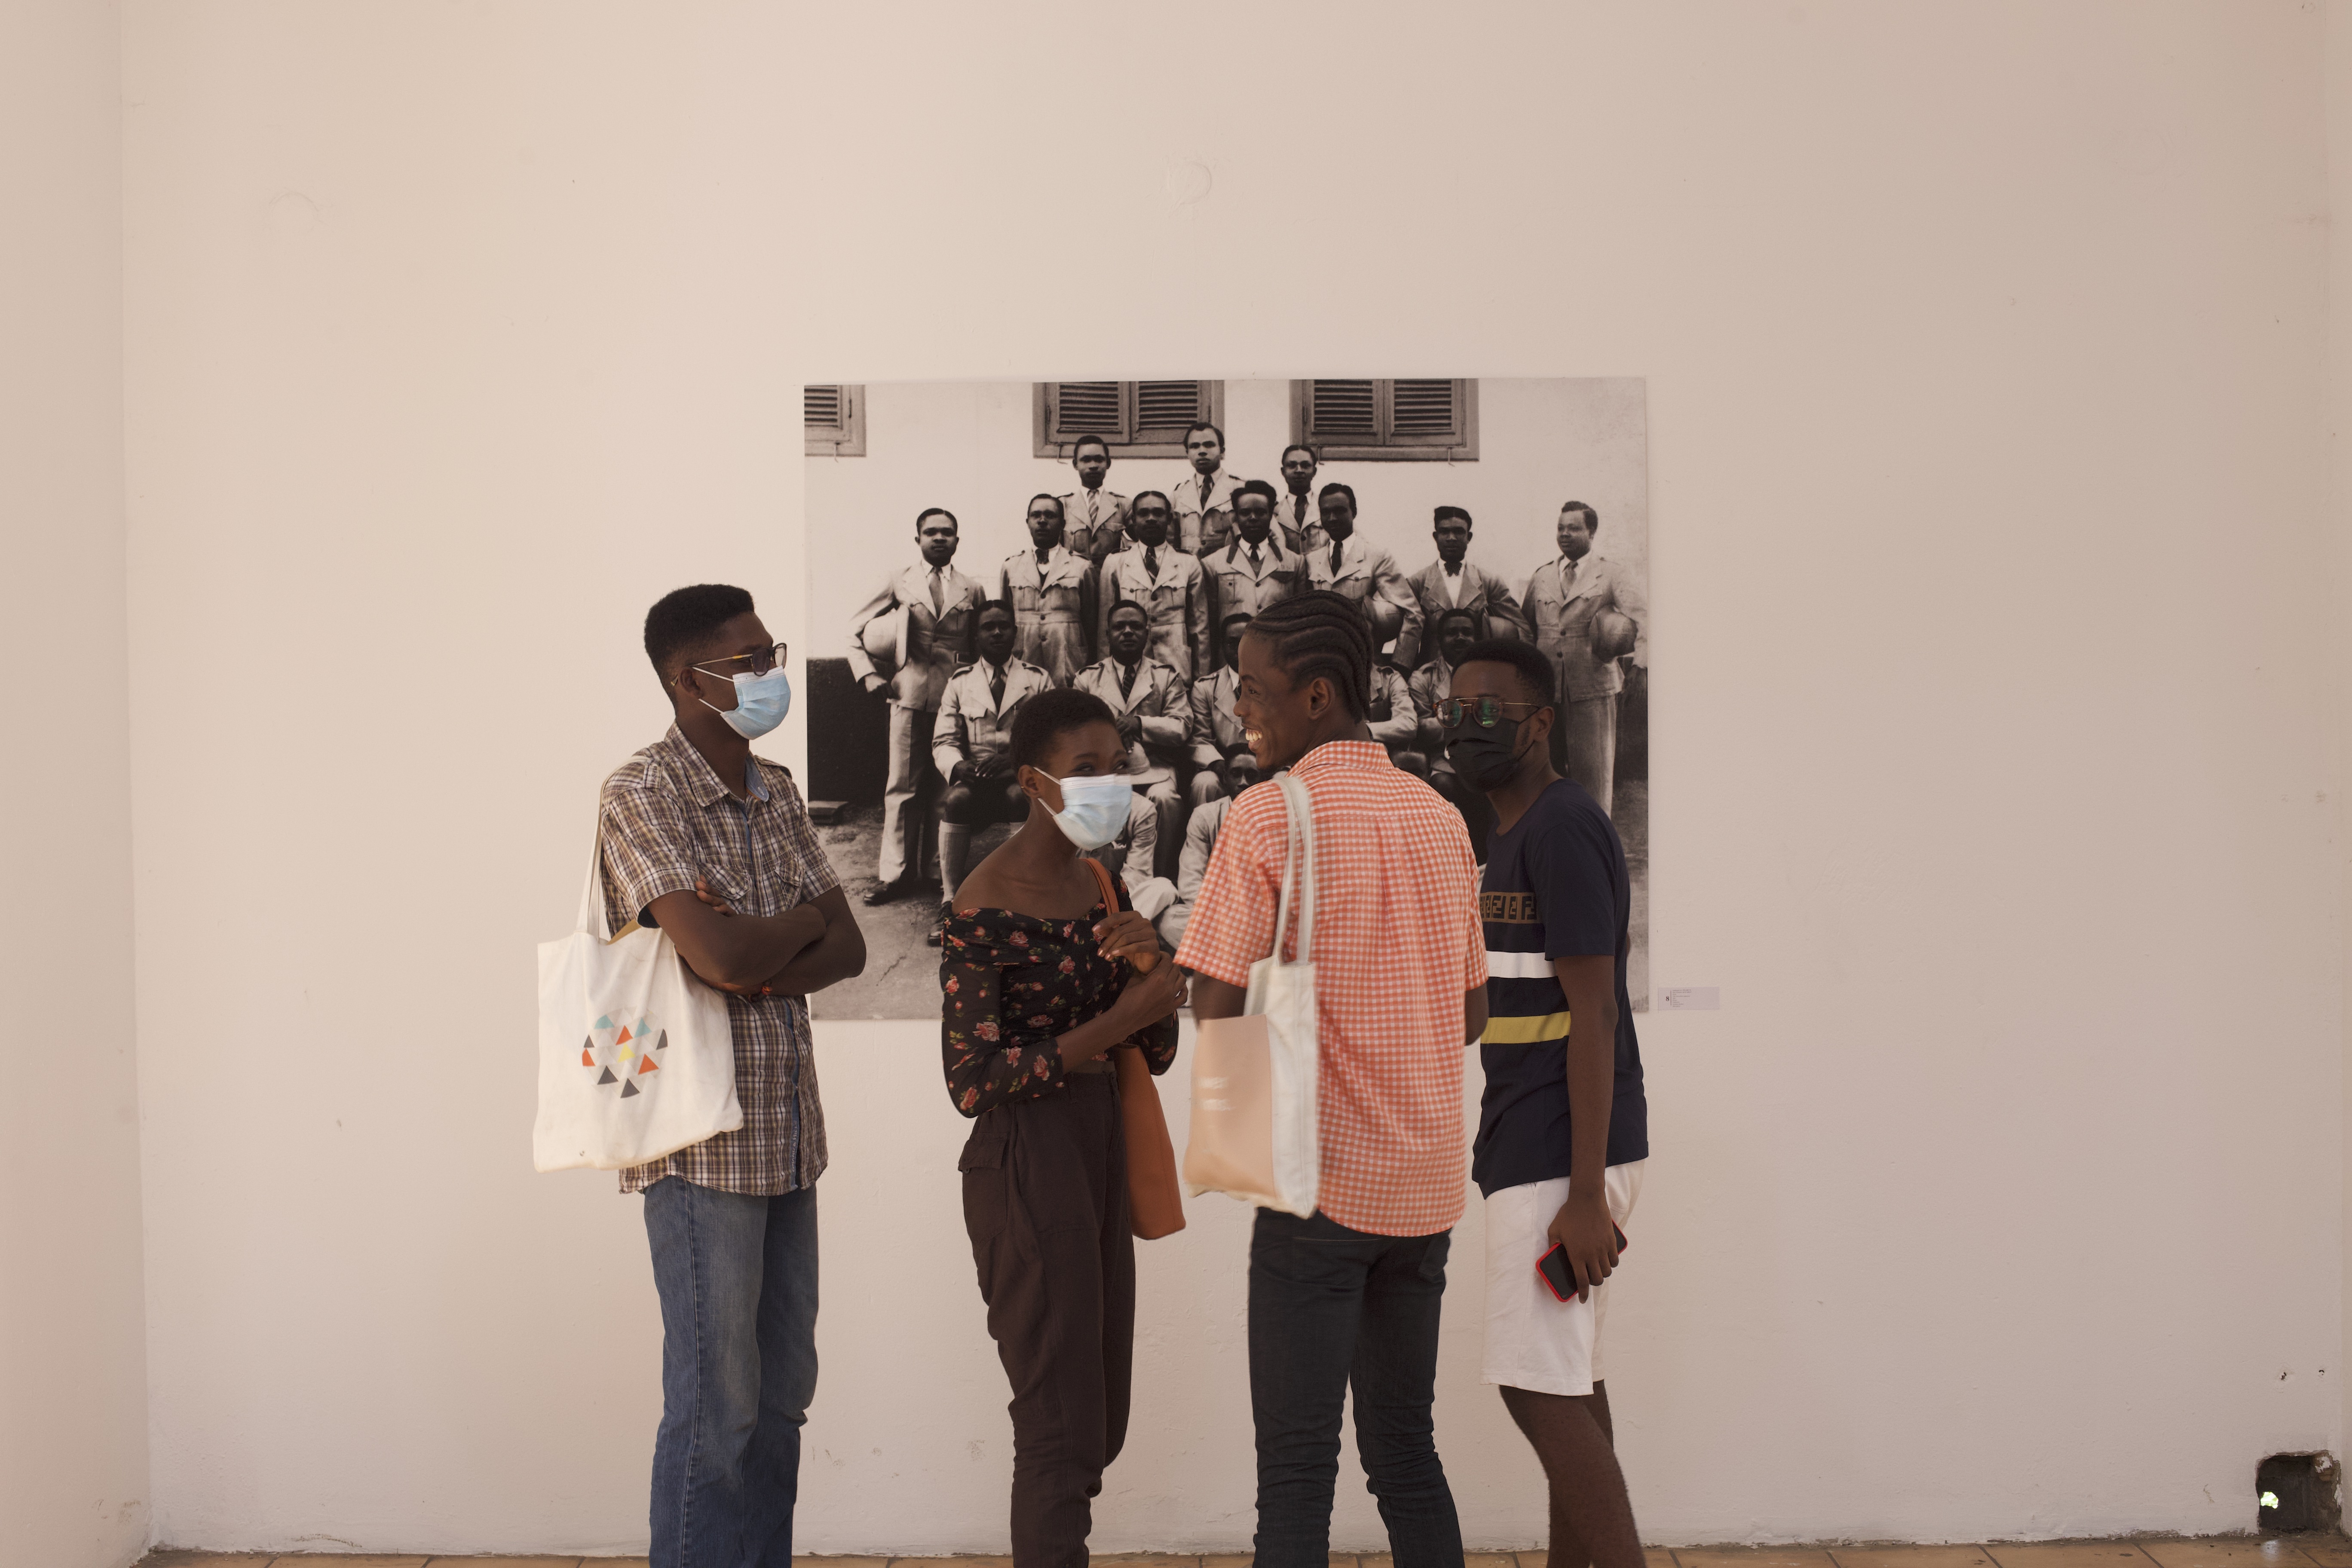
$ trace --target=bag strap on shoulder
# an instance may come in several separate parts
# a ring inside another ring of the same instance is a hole
[[[1290,931],[1294,892],[1298,896],[1299,920],[1294,963],[1311,963],[1317,896],[1314,837],[1311,800],[1304,784],[1286,772],[1276,778],[1286,807],[1286,852],[1273,954],[1279,963],[1284,936]]]
[[[1116,915],[1121,910],[1118,894],[1107,868],[1098,860],[1090,856],[1082,855],[1078,858],[1087,865],[1094,877],[1099,889],[1108,915]]]
[[[575,931],[592,932],[602,942],[609,943],[613,938],[599,881],[602,866],[601,820],[597,831],[592,841],[592,852],[575,920]]]

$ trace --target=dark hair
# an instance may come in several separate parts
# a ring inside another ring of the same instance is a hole
[[[1172,501],[1165,493],[1155,489],[1146,489],[1138,492],[1130,500],[1129,512],[1131,517],[1134,509],[1147,497],[1158,498],[1172,512]]]
[[[1441,635],[1447,622],[1458,619],[1469,620],[1475,630],[1483,630],[1484,616],[1481,612],[1458,606],[1444,611],[1436,617],[1435,625]]]
[[[1111,457],[1111,447],[1106,437],[1096,434],[1088,434],[1078,437],[1073,443],[1071,448],[1071,457],[1074,461],[1079,450],[1088,444],[1093,444],[1101,447],[1107,458]]]
[[[1356,601],[1331,590],[1315,590],[1267,605],[1258,612],[1244,636],[1267,639],[1273,661],[1297,688],[1320,676],[1330,679],[1349,718],[1364,720],[1376,647],[1369,617]]]
[[[1236,506],[1242,495],[1262,495],[1267,501],[1271,510],[1277,502],[1279,498],[1269,481],[1259,479],[1250,479],[1243,483],[1234,494],[1232,503]]]
[[[919,534],[924,521],[933,515],[944,516],[956,525],[960,535],[960,522],[953,513],[943,508],[932,507],[920,511],[916,521],[916,532]]]
[[[1013,620],[1017,628],[1018,623],[1018,613],[1006,598],[987,599],[974,615],[972,624],[976,630],[981,620],[992,611],[1000,611]]]
[[[703,584],[682,587],[663,596],[648,610],[644,626],[644,645],[647,656],[666,689],[676,679],[679,655],[717,634],[728,620],[754,611],[752,596],[745,590],[732,585]]]
[[[1122,597],[1112,604],[1104,615],[1104,624],[1107,628],[1111,619],[1123,608],[1135,608],[1143,619],[1148,630],[1150,623],[1150,611],[1140,600]]]
[[[1221,428],[1213,423],[1206,420],[1198,420],[1188,426],[1183,434],[1182,442],[1188,444],[1192,435],[1197,431],[1207,430],[1216,435],[1221,450],[1226,444],[1226,437]]]
[[[1456,669],[1474,662],[1496,662],[1509,665],[1517,671],[1521,686],[1534,703],[1556,707],[1558,703],[1557,673],[1549,657],[1530,644],[1512,638],[1488,638],[1473,645],[1457,663]]]
[[[1597,534],[1600,520],[1596,510],[1589,504],[1576,500],[1568,500],[1560,509],[1561,512],[1575,510],[1582,512],[1587,520],[1588,531]]]
[[[1116,719],[1105,702],[1094,694],[1071,688],[1055,688],[1038,692],[1022,700],[1012,728],[1011,751],[1015,766],[1041,766],[1041,762],[1062,734],[1097,723],[1116,727]]]
[[[1218,626],[1221,631],[1231,625],[1234,620],[1254,621],[1255,613],[1248,609],[1236,609],[1226,613],[1219,619]]]
[[[1295,442],[1284,447],[1278,458],[1278,466],[1285,461],[1292,451],[1304,451],[1319,468],[1320,462],[1319,454],[1310,446],[1303,442]]]
[[[1327,498],[1336,492],[1345,494],[1349,501],[1351,510],[1357,510],[1359,504],[1355,493],[1350,486],[1339,482],[1326,484],[1318,493],[1318,505],[1321,499]]]
[[[1456,518],[1467,526],[1474,526],[1470,513],[1457,506],[1445,505],[1435,508],[1433,515],[1433,526]]]
[[[1032,496],[1024,507],[1024,518],[1029,508],[1034,506],[1034,501],[1041,499],[1052,500],[1055,506],[1057,513],[1066,521],[1066,508],[1059,496],[1045,492],[1040,492]]]

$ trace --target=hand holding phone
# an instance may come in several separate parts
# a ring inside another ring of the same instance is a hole
[[[1547,1287],[1559,1301],[1565,1303],[1578,1300],[1578,1289],[1565,1245],[1556,1244],[1538,1261],[1537,1270]],[[1620,1258],[1628,1247],[1627,1238],[1622,1229],[1612,1220],[1612,1226]]]

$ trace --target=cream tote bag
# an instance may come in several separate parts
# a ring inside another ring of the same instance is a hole
[[[1277,777],[1287,816],[1286,852],[1273,952],[1252,965],[1243,1017],[1200,1022],[1193,1048],[1192,1115],[1182,1174],[1190,1195],[1215,1190],[1251,1204],[1307,1217],[1316,1211],[1319,1189],[1318,1060],[1313,943],[1316,885],[1313,821],[1306,786],[1286,773]],[[1299,910],[1295,963],[1282,962],[1283,936],[1290,931],[1294,899]]]
[[[666,931],[632,922],[611,937],[599,885],[601,840],[593,854],[572,935],[539,945],[540,1078],[533,1154],[540,1173],[579,1167],[615,1169],[646,1163],[744,1123],[736,1091],[727,997],[692,975]]]

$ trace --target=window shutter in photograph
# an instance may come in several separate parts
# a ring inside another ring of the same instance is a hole
[[[1452,439],[1459,430],[1455,393],[1457,384],[1452,380],[1399,380],[1391,382],[1392,390],[1390,434],[1398,439]]]
[[[1311,382],[1308,440],[1319,446],[1344,442],[1370,443],[1378,441],[1377,383],[1370,380],[1318,380]]]
[[[1222,412],[1222,383],[1192,381],[1036,383],[1034,388],[1034,453],[1037,457],[1067,458],[1076,441],[1085,436],[1099,436],[1123,457],[1181,457],[1184,429],[1198,420],[1217,421]]]
[[[1475,380],[1432,379],[1312,380],[1293,383],[1294,438],[1312,444],[1326,460],[1475,460],[1477,456],[1476,384]]]
[[[1067,443],[1084,435],[1097,435],[1115,442],[1124,440],[1129,426],[1124,416],[1121,384],[1116,382],[1054,383],[1052,437],[1057,443]]]
[[[1134,384],[1136,394],[1135,439],[1139,442],[1175,442],[1181,446],[1186,427],[1207,416],[1205,384],[1194,381],[1146,381]]]
[[[804,385],[805,448],[808,455],[833,457],[861,456],[865,453],[862,385],[825,384]]]

